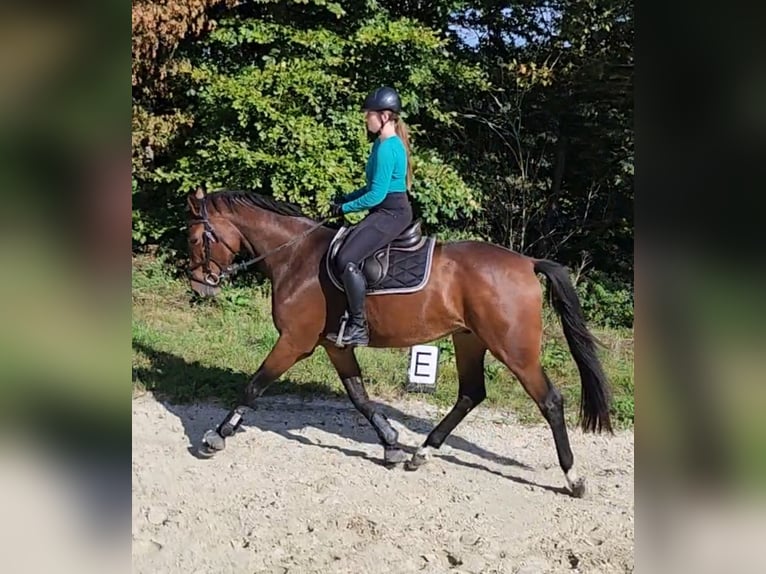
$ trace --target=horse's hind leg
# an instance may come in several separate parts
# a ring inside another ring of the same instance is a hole
[[[398,442],[398,432],[393,428],[388,420],[375,406],[370,400],[363,383],[361,376],[361,370],[355,356],[353,348],[346,348],[340,349],[336,347],[326,346],[326,350],[330,359],[334,366],[350,399],[358,411],[364,415],[373,427],[381,443],[384,447],[384,461],[388,464],[397,464],[405,461],[408,455],[400,446]]]
[[[564,418],[563,397],[557,388],[550,380],[540,365],[536,364],[531,374],[524,374],[524,379],[520,378],[524,387],[537,404],[542,414],[549,424],[553,434],[559,462],[571,493],[575,497],[582,497],[585,493],[585,483],[583,478],[577,476]]]
[[[565,475],[568,486],[574,497],[582,497],[585,492],[585,483],[583,479],[578,477],[573,466],[573,456],[570,445],[564,418],[563,399],[559,391],[549,379],[543,370],[536,353],[519,349],[510,353],[504,349],[499,349],[492,353],[509,368],[519,380],[527,393],[535,402],[552,430],[559,462]]]
[[[451,410],[429,434],[424,443],[413,456],[406,466],[407,470],[415,470],[429,459],[431,448],[440,448],[444,441],[469,412],[483,401],[486,396],[484,373],[484,359],[487,348],[473,333],[458,333],[453,336],[459,382],[458,398],[454,406]]]

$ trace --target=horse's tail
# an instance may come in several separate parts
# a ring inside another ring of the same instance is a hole
[[[551,304],[561,319],[564,334],[580,374],[582,387],[580,406],[581,425],[584,432],[606,430],[613,433],[610,420],[609,405],[611,399],[607,380],[595,351],[595,340],[592,334],[588,331],[578,297],[567,271],[562,265],[548,260],[535,260],[534,271],[544,274],[548,279]]]

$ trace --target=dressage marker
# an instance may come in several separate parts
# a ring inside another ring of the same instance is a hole
[[[411,348],[410,353],[410,363],[407,375],[408,376],[406,388],[407,392],[435,393],[436,385],[438,374],[438,361],[439,351],[438,347],[429,345],[416,345]]]

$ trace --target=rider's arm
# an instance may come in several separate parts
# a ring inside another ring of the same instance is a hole
[[[395,158],[394,149],[388,145],[380,145],[377,151],[375,170],[370,180],[369,185],[364,188],[364,192],[351,201],[343,203],[342,209],[344,213],[366,210],[371,208],[381,203],[386,197],[388,193],[395,162]]]
[[[368,190],[366,185],[348,194],[344,195],[342,199],[342,203],[346,203],[354,200],[358,198],[362,195]]]

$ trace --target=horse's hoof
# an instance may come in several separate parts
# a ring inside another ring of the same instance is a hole
[[[390,465],[394,465],[406,462],[408,458],[408,454],[405,451],[398,447],[384,447],[384,460],[385,464]]]
[[[202,444],[199,450],[199,454],[205,457],[211,457],[225,448],[225,439],[214,430],[208,430],[202,438]]]
[[[405,470],[412,471],[416,470],[425,464],[430,460],[430,453],[427,447],[422,449],[422,447],[412,455],[411,459],[408,460],[405,465]]]
[[[585,479],[580,477],[568,484],[570,492],[570,495],[575,498],[583,498],[586,492],[586,488]]]

